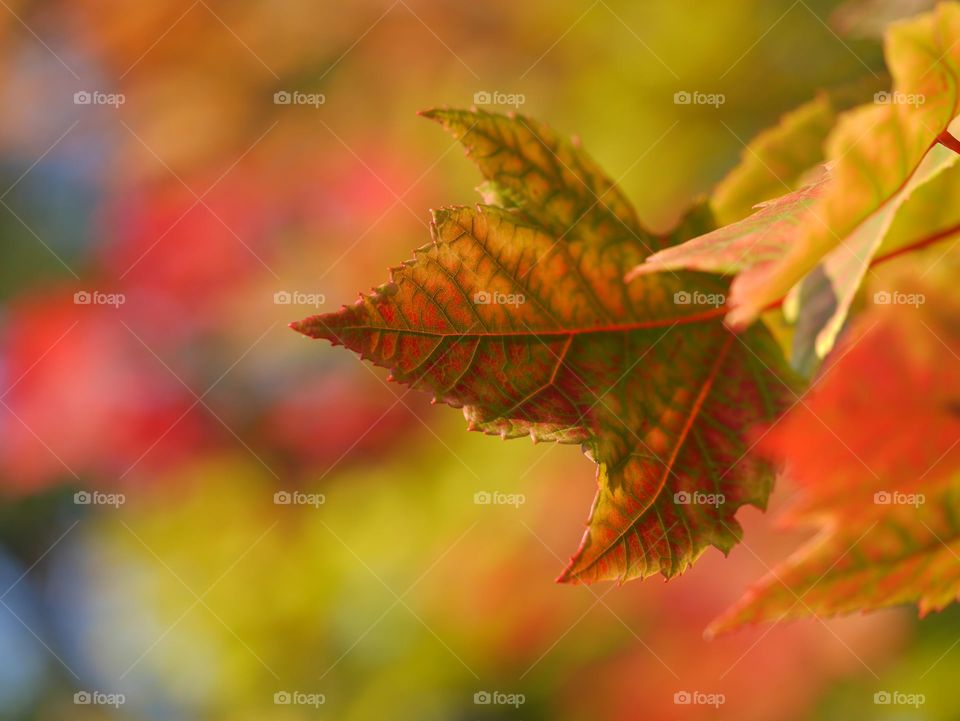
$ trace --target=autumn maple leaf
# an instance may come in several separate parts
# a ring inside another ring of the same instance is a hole
[[[436,110],[425,113],[459,138],[487,180],[481,191],[490,204],[433,211],[432,242],[415,251],[414,258],[391,270],[391,280],[338,312],[311,317],[291,326],[306,335],[344,345],[371,362],[390,369],[394,380],[434,393],[436,400],[463,409],[471,429],[507,438],[528,435],[535,439],[579,444],[598,465],[598,489],[582,544],[559,580],[579,582],[680,574],[711,544],[726,552],[741,538],[734,514],[743,503],[764,507],[772,481],[769,466],[748,454],[748,429],[774,418],[783,407],[790,380],[777,347],[762,325],[736,335],[721,323],[726,282],[702,273],[666,273],[625,283],[624,274],[651,253],[708,229],[703,213],[693,213],[674,237],[657,237],[642,229],[629,202],[581,148],[531,119],[476,111]]]
[[[960,432],[957,391],[960,386],[960,327],[956,320],[960,307],[951,288],[911,281],[903,277],[889,290],[877,291],[878,304],[862,315],[831,357],[804,401],[798,403],[759,441],[758,452],[785,467],[800,489],[786,520],[793,524],[816,525],[820,530],[816,537],[760,580],[745,596],[711,625],[709,634],[724,632],[745,624],[810,616],[828,616],[917,602],[921,613],[940,609],[960,596]],[[897,292],[901,302],[890,303]]]
[[[797,163],[782,163],[787,178],[780,181],[787,195],[764,205],[752,216],[676,248],[652,255],[635,273],[684,268],[739,274],[731,289],[729,321],[735,325],[752,323],[765,309],[784,301],[801,316],[798,325],[806,337],[798,339],[821,359],[832,349],[869,267],[877,259],[903,250],[913,240],[894,230],[904,222],[920,239],[937,230],[931,221],[942,214],[909,213],[909,202],[919,192],[937,194],[937,187],[956,185],[960,124],[960,4],[943,2],[932,12],[893,26],[886,37],[885,54],[894,85],[890,91],[877,93],[873,102],[842,114],[825,141],[824,159],[831,166],[828,175],[808,186],[795,189],[787,183],[798,173]],[[830,110],[813,103],[786,121],[765,143],[783,151],[790,139],[801,148],[800,157],[810,160],[810,135],[816,137]],[[735,216],[743,205],[742,196],[770,177],[755,172],[756,159],[749,159],[722,184],[714,201],[721,217]],[[829,303],[798,303],[802,293],[819,286]],[[762,144],[753,153],[768,152]]]

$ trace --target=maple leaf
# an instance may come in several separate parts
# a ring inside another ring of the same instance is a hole
[[[432,242],[415,251],[415,258],[392,270],[390,281],[339,312],[316,316],[292,325],[303,334],[341,344],[391,371],[392,379],[433,393],[437,401],[463,408],[470,429],[511,438],[527,434],[534,439],[580,444],[598,466],[598,491],[581,546],[561,576],[561,581],[584,582],[681,573],[711,544],[726,553],[742,536],[734,514],[743,503],[764,507],[773,480],[768,465],[748,454],[748,429],[775,417],[784,405],[791,379],[773,338],[759,325],[738,336],[722,325],[724,281],[700,273],[662,274],[624,283],[624,273],[650,253],[705,229],[703,208],[688,218],[679,237],[655,236],[642,228],[630,203],[580,147],[529,118],[476,111],[436,110],[425,113],[460,139],[486,179],[480,192],[501,206],[453,207],[433,211]]]
[[[794,357],[798,366],[810,366],[813,358],[823,358],[831,350],[868,267],[910,249],[949,237],[960,230],[960,212],[951,200],[960,180],[960,155],[940,144],[930,150],[906,185],[837,251],[830,253],[785,298],[785,315],[797,325],[794,334]],[[681,244],[654,253],[627,275],[628,280],[643,274],[671,270],[691,269],[736,276],[730,287],[730,305],[734,306],[765,281],[768,274],[802,236],[811,220],[809,214],[835,181],[828,167],[812,183],[786,195],[759,204],[754,214]],[[736,312],[731,312],[727,318],[736,323]]]
[[[941,181],[941,175],[957,163],[957,154],[937,141],[957,149],[952,133],[960,108],[960,43],[960,4],[940,4],[934,12],[894,27],[887,36],[886,56],[895,82],[891,92],[879,94],[876,103],[843,114],[825,144],[829,171],[826,178],[761,207],[756,214],[706,238],[653,255],[637,272],[668,268],[690,267],[740,273],[731,290],[729,322],[735,326],[751,322],[764,310],[786,299],[804,333],[799,338],[800,349],[809,344],[821,359],[833,345],[871,262],[906,247],[902,234],[889,234],[903,205],[922,187]],[[796,301],[818,288],[830,298],[826,308],[822,300],[805,307]],[[786,134],[800,122],[795,120],[781,131]]]
[[[773,622],[814,616],[826,617],[880,609],[917,602],[921,615],[944,608],[960,596],[960,523],[960,476],[951,483],[919,496],[897,496],[907,501],[883,507],[884,512],[861,525],[831,524],[792,558],[778,566],[708,627],[705,635],[712,637],[750,623]]]
[[[846,248],[867,261],[876,250],[877,232],[869,232],[870,223],[883,224],[876,219],[912,179],[925,156],[960,112],[960,47],[955,40],[960,37],[960,4],[942,3],[934,11],[892,27],[886,36],[885,57],[894,81],[892,91],[879,99],[883,101],[844,114],[827,142],[826,157],[834,163],[829,189],[810,211],[810,221],[782,260],[743,298],[734,312],[733,321],[746,321],[783,296],[828,253]],[[873,236],[873,243],[863,240],[858,236]]]
[[[916,602],[922,613],[941,608],[960,595],[960,404],[960,328],[956,321],[960,305],[950,292],[925,286],[906,287],[901,280],[898,292],[915,299],[915,305],[882,305],[862,315],[807,398],[786,414],[759,442],[760,453],[785,465],[801,491],[786,520],[794,524],[816,522],[822,529],[814,539],[771,572],[708,629],[714,634],[748,623],[814,615],[826,616]]]

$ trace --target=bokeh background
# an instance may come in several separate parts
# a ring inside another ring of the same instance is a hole
[[[466,432],[460,414],[387,382],[383,371],[289,331],[287,322],[350,302],[428,239],[428,208],[474,201],[477,174],[450,138],[415,113],[436,105],[470,106],[478,92],[523,96],[519,110],[578,137],[632,198],[649,227],[662,230],[736,163],[746,140],[817,91],[883,75],[881,48],[871,33],[845,34],[832,21],[837,3],[800,0],[514,2],[219,0],[1,0],[0,19],[0,718],[47,720],[437,719],[751,719],[958,718],[947,684],[960,672],[960,616],[953,610],[919,622],[909,610],[756,629],[705,642],[705,624],[804,538],[775,528],[775,516],[791,489],[781,486],[769,514],[743,510],[746,538],[727,560],[712,549],[684,577],[617,586],[571,587],[552,583],[580,537],[594,489],[593,466],[575,447],[505,443]],[[876,691],[925,694],[919,710],[874,705]],[[672,96],[681,91],[724,94],[720,107],[676,105]],[[722,705],[674,703],[677,693],[722,695]],[[513,504],[476,504],[476,493],[514,494]]]

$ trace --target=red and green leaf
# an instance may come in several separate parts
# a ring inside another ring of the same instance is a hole
[[[928,187],[953,182],[943,176],[956,164],[957,154],[936,141],[947,138],[960,111],[960,49],[953,40],[960,32],[960,6],[943,4],[934,12],[897,26],[888,34],[887,58],[894,80],[893,91],[880,98],[887,100],[844,113],[825,143],[829,172],[824,179],[764,205],[754,215],[679,247],[653,254],[635,273],[664,269],[691,268],[739,274],[731,289],[729,322],[736,325],[753,322],[763,310],[789,299],[786,307],[797,321],[796,355],[826,357],[842,328],[857,291],[874,259],[896,253],[910,242],[909,233],[890,231],[912,196],[922,190],[935,197],[938,192]],[[825,110],[813,105],[760,144],[782,149],[784,138],[797,136],[802,140],[819,126],[807,117],[824,119]],[[743,166],[729,180],[736,188],[760,173],[755,167],[763,156],[753,155],[760,160]],[[718,189],[720,208],[729,194],[726,183]],[[916,230],[931,224],[922,218]],[[795,175],[797,165],[788,168]]]
[[[897,293],[914,300],[913,305],[880,305],[862,316],[826,367],[812,391],[763,437],[758,447],[762,455],[784,464],[800,489],[800,500],[787,518],[794,523],[820,523],[818,536],[768,575],[710,628],[716,633],[748,623],[814,615],[825,616],[917,602],[922,613],[945,606],[960,595],[960,325],[957,321],[960,305],[952,293],[927,286],[905,286],[901,280]]]
[[[932,12],[893,27],[887,35],[886,58],[894,83],[886,104],[872,104],[844,114],[827,141],[827,159],[833,163],[828,189],[809,212],[809,221],[783,256],[760,281],[745,289],[731,315],[734,322],[748,322],[770,304],[785,296],[802,278],[830,254],[857,257],[858,269],[869,263],[890,223],[890,206],[902,203],[904,189],[912,180],[926,155],[960,112],[960,48],[954,39],[960,36],[960,6],[943,2]]]
[[[775,343],[761,325],[737,336],[722,324],[725,282],[710,275],[689,272],[649,275],[625,284],[624,275],[650,253],[697,232],[689,221],[682,237],[657,237],[642,229],[629,202],[579,147],[527,118],[474,111],[439,110],[426,113],[460,138],[486,179],[485,195],[506,205],[447,208],[433,212],[432,242],[417,250],[413,259],[392,270],[390,281],[339,312],[309,318],[294,325],[299,332],[345,346],[374,363],[389,368],[395,380],[431,392],[438,401],[463,409],[471,428],[496,435],[579,443],[598,466],[598,492],[581,546],[560,580],[586,582],[681,573],[711,544],[726,552],[741,538],[734,514],[743,503],[764,507],[772,480],[768,465],[749,454],[749,428],[773,420],[786,404],[791,382]]]
[[[950,484],[924,495],[923,503],[881,506],[884,511],[873,518],[863,517],[862,525],[852,526],[838,520],[825,527],[820,535],[765,577],[736,604],[710,625],[706,634],[715,635],[751,623],[780,621],[814,616],[825,617],[916,603],[922,615],[941,609],[960,598],[960,476]]]
[[[654,253],[627,275],[628,280],[644,274],[665,271],[693,270],[737,276],[730,291],[736,293],[737,283],[747,283],[754,277],[761,277],[771,264],[782,258],[785,250],[796,237],[809,209],[822,194],[829,176],[825,170],[817,181],[796,191],[759,204],[755,213],[744,219],[719,228],[683,243]]]

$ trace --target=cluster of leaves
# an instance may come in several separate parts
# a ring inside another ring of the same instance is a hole
[[[484,177],[482,206],[439,209],[433,213],[432,240],[391,273],[391,279],[347,308],[293,324],[301,333],[343,345],[392,373],[392,379],[433,393],[436,400],[463,409],[471,431],[580,444],[597,466],[598,489],[584,539],[559,580],[585,582],[677,575],[712,545],[727,553],[742,537],[734,514],[744,503],[764,508],[777,466],[785,463],[802,492],[792,518],[822,525],[818,539],[764,580],[712,627],[719,631],[752,621],[810,614],[832,614],[915,601],[924,611],[950,603],[960,590],[954,545],[960,545],[960,472],[958,395],[960,334],[948,291],[907,276],[892,291],[927,299],[924,306],[876,305],[849,322],[872,265],[960,234],[958,144],[953,135],[960,110],[960,5],[950,3],[889,29],[885,50],[893,85],[888,94],[856,108],[827,93],[793,112],[750,144],[740,165],[668,235],[659,237],[643,228],[629,202],[577,144],[524,116],[446,109],[424,113],[460,140]],[[924,503],[899,503],[901,497],[923,498]]]

